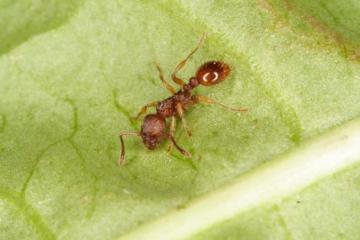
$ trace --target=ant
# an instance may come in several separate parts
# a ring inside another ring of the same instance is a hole
[[[191,91],[196,87],[200,85],[207,86],[211,86],[223,82],[230,73],[230,66],[221,61],[210,61],[203,64],[197,71],[195,76],[190,78],[188,83],[186,83],[176,75],[184,66],[191,57],[201,46],[205,38],[204,33],[198,44],[183,61],[178,64],[171,76],[172,79],[181,89],[177,91],[165,80],[160,66],[156,62],[156,67],[159,73],[160,79],[163,85],[172,95],[164,100],[151,102],[142,107],[135,120],[138,120],[141,116],[147,112],[148,108],[152,107],[156,107],[156,113],[147,114],[144,119],[140,132],[120,132],[121,151],[118,163],[121,166],[125,161],[125,150],[123,136],[136,136],[141,137],[144,145],[150,150],[155,149],[164,139],[169,139],[170,143],[167,150],[171,152],[174,146],[182,154],[187,157],[191,157],[190,153],[179,146],[175,140],[174,136],[176,129],[176,117],[181,118],[182,124],[189,137],[191,132],[184,117],[184,112],[190,107],[198,103],[215,104],[226,109],[237,112],[243,112],[248,110],[244,108],[231,108],[212,99],[201,95],[193,95]],[[167,132],[166,125],[166,119],[171,118],[170,128]]]

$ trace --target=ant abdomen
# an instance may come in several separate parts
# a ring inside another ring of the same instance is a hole
[[[209,61],[202,65],[198,70],[196,74],[196,78],[199,84],[206,86],[210,86],[221,82],[228,76],[230,72],[230,68],[229,65],[225,64],[224,62],[218,61]]]

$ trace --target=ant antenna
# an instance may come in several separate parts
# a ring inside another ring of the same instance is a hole
[[[120,166],[124,163],[125,157],[125,148],[124,143],[123,136],[139,136],[141,135],[137,132],[121,132],[119,136],[121,144],[121,151],[119,156],[118,165]]]

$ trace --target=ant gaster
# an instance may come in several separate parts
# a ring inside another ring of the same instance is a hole
[[[215,104],[232,111],[238,112],[247,111],[247,109],[241,108],[230,108],[212,99],[205,96],[192,94],[192,90],[199,85],[210,86],[220,83],[230,74],[230,67],[226,63],[219,61],[210,61],[203,64],[197,71],[194,77],[190,78],[188,83],[186,83],[176,75],[184,66],[189,59],[199,48],[202,44],[205,38],[205,33],[194,50],[193,49],[187,57],[177,65],[171,76],[172,79],[181,89],[177,91],[165,80],[160,66],[156,64],[160,79],[163,85],[172,95],[164,100],[151,102],[142,107],[135,119],[139,119],[142,115],[146,113],[149,107],[156,107],[156,113],[146,115],[143,121],[140,132],[120,132],[121,151],[118,163],[121,166],[125,161],[125,149],[123,136],[137,136],[141,137],[144,144],[148,149],[153,150],[165,139],[169,139],[170,143],[168,147],[168,151],[172,150],[174,146],[182,154],[187,157],[191,157],[190,153],[179,146],[176,142],[174,138],[176,127],[176,117],[180,118],[183,126],[188,135],[191,136],[191,132],[184,117],[184,112],[190,107],[198,103]],[[171,119],[169,131],[167,131],[166,122],[167,117]]]

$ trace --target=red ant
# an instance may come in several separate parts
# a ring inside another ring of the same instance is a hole
[[[125,150],[123,136],[137,136],[141,137],[144,144],[148,149],[153,150],[165,139],[169,139],[170,143],[168,147],[169,153],[174,147],[182,154],[187,157],[191,157],[190,153],[179,146],[176,142],[174,138],[176,127],[176,116],[181,118],[182,124],[188,135],[191,136],[191,132],[187,125],[186,121],[184,117],[184,113],[189,107],[199,103],[212,104],[216,104],[232,111],[240,112],[247,111],[247,109],[241,108],[237,109],[228,107],[214,100],[202,95],[192,95],[191,91],[196,87],[200,85],[207,86],[211,86],[222,82],[230,74],[230,67],[226,63],[219,61],[210,61],[203,64],[197,71],[196,75],[190,78],[188,83],[186,83],[175,75],[181,70],[189,59],[201,46],[205,38],[205,33],[198,44],[183,61],[178,64],[171,76],[173,81],[182,88],[177,91],[165,80],[160,66],[156,64],[160,79],[163,85],[172,95],[164,100],[151,102],[142,107],[135,119],[139,119],[142,115],[146,113],[149,107],[156,107],[156,113],[149,114],[145,116],[140,132],[124,132],[120,133],[121,150],[118,164],[121,165],[125,162]],[[171,118],[170,128],[169,132],[166,131],[166,118]]]

